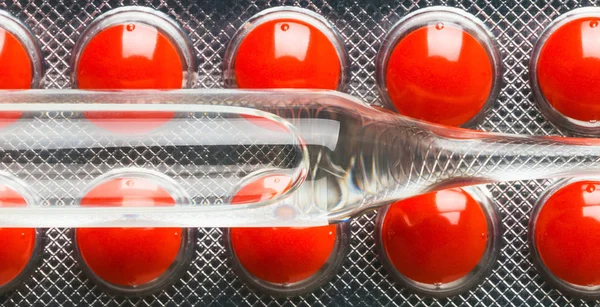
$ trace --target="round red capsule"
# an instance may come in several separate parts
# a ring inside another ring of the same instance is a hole
[[[3,246],[0,250],[0,288],[8,284],[20,275],[29,264],[32,257],[33,257],[36,244],[36,230],[32,228],[0,228],[0,246]],[[23,207],[28,206],[25,198],[13,189],[5,185],[0,185],[0,207]]]
[[[336,242],[339,238],[337,225],[328,225],[320,227],[299,228],[281,227],[255,228],[232,228],[229,232],[229,241],[236,260],[250,275],[265,282],[276,284],[285,285],[301,282],[317,275],[324,267],[336,249]],[[255,201],[270,199],[283,193],[290,188],[291,177],[283,175],[268,175],[253,181],[243,187],[237,192],[232,201],[233,204],[239,204],[246,203],[250,200]]]
[[[161,278],[174,263],[181,250],[184,229],[180,228],[81,228],[76,230],[76,242],[78,250],[85,265],[100,279],[114,285],[130,287],[143,285]],[[81,200],[80,206],[172,206],[176,203],[172,195],[158,184],[148,179],[133,177],[131,178],[118,178],[100,184],[88,192]]]
[[[83,48],[77,62],[76,73],[77,88],[85,89],[176,89],[181,88],[184,81],[183,74],[183,64],[177,48],[157,27],[138,22],[132,22],[124,24],[113,25],[101,31],[91,38]]]
[[[241,265],[250,273],[260,279],[271,283],[284,284],[299,282],[315,275],[325,264],[329,258],[334,248],[336,239],[336,225],[328,225],[320,227],[300,228],[274,227],[268,228],[234,228],[230,230],[230,239],[232,243],[233,251]]]
[[[533,230],[534,251],[539,257],[540,262],[553,276],[569,284],[585,287],[595,287],[600,286],[600,266],[597,261],[600,257],[600,237],[596,234],[600,233],[600,181],[585,180],[562,185],[546,199],[538,204],[539,209],[532,219]],[[596,295],[600,294],[596,289]]]
[[[179,89],[188,85],[189,80],[186,76],[187,64],[186,59],[182,57],[183,51],[179,45],[158,26],[153,25],[151,21],[133,21],[113,24],[101,29],[97,30],[107,19],[114,18],[120,14],[133,14],[125,10],[122,10],[105,18],[99,17],[100,22],[91,25],[82,36],[83,41],[79,43],[76,49],[73,62],[74,68],[73,83],[74,87],[85,89],[103,90],[112,89]],[[85,112],[84,114],[90,121],[103,128],[118,133],[143,133],[153,130],[167,122],[174,116],[174,112]],[[159,19],[167,17],[158,17],[145,12],[135,12],[138,19],[146,20],[150,18]]]
[[[307,13],[293,11],[298,18],[285,14],[279,18],[275,15],[285,11],[274,11],[248,23],[254,26],[246,33],[242,34],[239,43],[233,42],[236,48],[231,63],[233,67],[227,68],[233,71],[235,82],[239,88],[303,88],[326,89],[338,89],[343,81],[343,55],[339,54],[343,48],[337,41],[335,32],[323,30],[323,26],[318,27],[317,24],[325,24],[320,20]]]
[[[461,189],[455,188],[422,195],[400,201],[390,206],[385,213],[383,220],[379,222],[382,249],[393,268],[406,278],[415,282],[432,285],[441,285],[450,283],[465,277],[473,271],[481,261],[487,247],[490,235],[486,216],[480,204],[468,193]]]
[[[16,36],[0,26],[0,89],[4,90],[19,89],[32,89],[34,73],[34,67],[27,48]],[[22,116],[22,112],[0,112],[0,129],[5,127],[17,121]]]
[[[33,66],[26,47],[12,34],[6,30],[0,27],[0,89],[27,89],[31,88],[33,76]]]
[[[243,188],[239,189],[230,202],[233,204],[248,204],[255,203],[266,200],[272,199],[286,192],[292,186],[292,178],[286,175],[269,175],[258,178],[243,186]]]
[[[556,110],[563,115],[576,120],[589,122],[600,120],[600,89],[597,85],[600,81],[600,53],[596,42],[600,40],[600,12],[592,16],[578,18],[564,23],[551,32],[545,41],[540,41],[541,47],[538,54],[536,67],[537,85],[544,99]]]
[[[485,47],[472,35],[458,26],[440,21],[414,30],[399,40],[390,53],[385,70],[385,87],[387,96],[398,112],[409,117],[452,126],[462,126],[481,112],[490,97],[494,79],[492,63]]]

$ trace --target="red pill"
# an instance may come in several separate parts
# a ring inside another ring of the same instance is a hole
[[[76,72],[77,87],[84,89],[177,89],[182,87],[183,81],[183,71],[182,60],[175,45],[156,27],[137,22],[115,25],[101,31],[89,40],[83,49],[77,63]]]
[[[291,187],[292,183],[291,177],[284,175],[269,175],[257,179],[247,184],[236,193],[232,199],[231,204],[248,204],[262,201],[272,199],[284,193]]]
[[[20,275],[28,265],[34,253],[36,242],[36,230],[32,228],[0,228],[0,256],[0,287],[6,285]],[[0,207],[26,207],[27,203],[24,197],[14,190],[4,185],[0,185]]]
[[[329,258],[334,248],[336,239],[336,225],[329,225],[320,227],[300,228],[274,227],[266,228],[231,228],[230,237],[234,252],[241,265],[251,274],[262,280],[279,284],[287,284],[301,281],[313,276],[323,267]]]
[[[445,284],[461,279],[473,271],[480,262],[488,244],[488,224],[485,213],[478,202],[468,193],[461,189],[455,188],[422,195],[400,201],[390,206],[386,213],[381,226],[381,243],[386,256],[396,270],[410,280],[430,285]]]
[[[82,89],[180,89],[184,84],[183,61],[176,45],[156,27],[140,22],[129,22],[131,23],[114,25],[104,29],[87,41],[75,63],[76,78],[75,85]],[[169,121],[175,114],[171,112],[86,112],[85,116],[99,127],[118,133],[145,133],[158,127]]]
[[[259,24],[243,37],[236,51],[233,70],[235,75],[235,79],[239,88],[298,88],[337,89],[340,85],[342,74],[342,63],[334,42],[322,31],[310,23],[300,19],[283,17],[266,21]]]
[[[600,211],[600,182],[587,180],[568,184],[562,187],[555,192],[542,204],[537,216],[532,218],[534,222],[533,234],[535,242],[534,246],[542,263],[555,277],[572,284],[580,286],[600,286],[600,266],[598,260],[600,256]]]
[[[311,277],[318,273],[324,266],[334,250],[337,236],[337,225],[328,225],[320,227],[300,228],[279,227],[257,228],[232,228],[229,235],[234,254],[241,265],[251,274],[260,279],[271,283],[286,284],[298,282]],[[232,201],[233,204],[238,204],[261,200],[270,199],[283,193],[290,188],[291,177],[279,175],[270,175],[258,179],[246,185],[237,192]]]
[[[3,28],[0,28],[0,89],[27,89],[31,88],[33,75],[33,66],[26,47],[12,34]]]
[[[390,100],[399,113],[417,119],[453,126],[461,126],[480,113],[489,99],[493,83],[493,66],[485,47],[476,38],[459,27],[448,23],[440,22],[422,27],[409,33],[398,42],[391,52],[385,70],[385,87]]]
[[[182,243],[182,228],[81,228],[76,230],[76,241],[79,252],[86,266],[99,278],[114,285],[123,286],[140,286],[161,278],[174,263],[180,251]],[[118,178],[100,184],[87,193],[81,200],[81,206],[125,206],[129,207],[172,206],[176,203],[173,197],[162,186],[148,179],[136,178]]]
[[[33,66],[27,48],[12,34],[0,26],[0,89],[4,90],[15,89],[28,89],[32,87],[33,71]],[[22,116],[22,112],[0,112],[0,129],[5,127],[17,121]]]
[[[563,115],[581,121],[595,121],[600,120],[600,66],[600,52],[598,47],[600,39],[600,15],[593,17],[583,17],[568,22],[555,29],[542,44],[537,61],[537,82],[541,93],[545,99],[552,107]]]

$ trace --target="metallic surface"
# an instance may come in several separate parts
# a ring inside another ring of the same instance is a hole
[[[221,65],[226,45],[239,26],[253,15],[266,8],[278,5],[292,5],[304,7],[322,14],[336,26],[343,36],[350,60],[350,81],[348,92],[370,103],[381,104],[375,85],[375,58],[385,32],[405,14],[426,6],[447,5],[464,9],[483,21],[498,39],[504,65],[504,83],[498,99],[489,114],[478,128],[485,130],[538,135],[561,134],[543,118],[533,102],[528,77],[528,61],[535,41],[545,26],[560,15],[576,7],[592,5],[593,1],[569,2],[492,1],[340,0],[269,1],[262,0],[184,1],[177,0],[153,1],[59,1],[51,0],[1,2],[0,8],[9,11],[30,27],[40,42],[46,65],[45,88],[70,88],[70,53],[78,37],[94,18],[111,9],[125,5],[142,5],[158,9],[180,23],[191,38],[198,61],[198,77],[195,88],[218,88],[223,86]],[[336,305],[359,306],[385,305],[412,306],[423,304],[437,306],[544,305],[594,305],[564,296],[545,282],[532,265],[527,244],[527,223],[532,206],[548,182],[544,180],[498,184],[488,186],[499,206],[504,231],[500,257],[492,274],[475,289],[459,296],[438,300],[415,295],[395,285],[378,261],[374,244],[374,213],[352,220],[351,250],[340,273],[332,282],[312,294],[292,299],[275,299],[252,292],[234,274],[224,252],[221,229],[199,229],[195,258],[184,277],[159,295],[136,299],[126,299],[112,296],[103,292],[84,276],[74,260],[68,229],[49,229],[45,234],[43,261],[33,275],[13,292],[0,298],[0,303],[7,305],[123,306],[228,305],[278,306],[283,305]]]

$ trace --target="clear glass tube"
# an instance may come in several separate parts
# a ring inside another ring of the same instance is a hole
[[[584,175],[597,172],[600,167],[600,140],[525,136],[488,133],[428,124],[373,108],[348,95],[326,91],[262,91],[206,90],[95,92],[57,90],[10,92],[0,94],[0,112],[22,112],[22,119],[0,130],[0,171],[20,179],[36,194],[37,202],[25,208],[0,208],[0,226],[17,227],[109,227],[132,226],[222,227],[243,226],[313,226],[344,220],[387,203],[422,193],[451,187],[503,181]],[[160,173],[181,190],[186,201],[171,207],[138,206],[132,207],[81,207],[77,205],[81,191],[97,178],[108,172],[117,172],[125,176],[128,171]],[[287,191],[266,201],[258,197],[244,204],[231,205],[231,198],[243,183],[269,173],[281,174],[293,178]]]

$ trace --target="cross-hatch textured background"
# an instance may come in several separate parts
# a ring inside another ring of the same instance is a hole
[[[533,45],[543,29],[551,20],[576,7],[594,5],[594,3],[561,0],[549,1],[426,1],[404,0],[379,1],[357,0],[333,1],[310,0],[302,1],[232,0],[214,1],[121,1],[33,0],[33,1],[0,1],[0,8],[9,11],[27,24],[41,42],[46,67],[45,88],[69,88],[71,50],[82,31],[94,18],[113,8],[128,5],[143,5],[162,11],[181,24],[191,38],[198,61],[198,79],[195,88],[219,88],[223,86],[221,65],[226,45],[238,27],[255,13],[272,6],[289,5],[307,8],[325,16],[342,33],[351,64],[349,93],[369,103],[380,104],[375,84],[375,55],[387,30],[406,13],[428,6],[445,5],[464,9],[485,22],[495,35],[502,51],[504,72],[502,91],[493,109],[479,128],[484,130],[528,134],[561,134],[543,119],[533,102],[528,80],[528,62]],[[477,288],[460,296],[438,300],[417,296],[395,285],[378,261],[374,245],[374,213],[352,220],[351,250],[342,269],[334,280],[313,294],[291,299],[275,299],[252,292],[233,274],[224,252],[221,229],[200,229],[194,260],[184,277],[161,294],[139,299],[114,298],[100,291],[82,273],[73,259],[68,229],[51,229],[46,232],[43,262],[32,277],[15,291],[0,298],[0,302],[7,305],[120,305],[161,306],[190,305],[250,305],[254,306],[313,305],[317,304],[359,306],[388,305],[414,306],[422,304],[441,306],[538,305],[580,305],[586,302],[563,296],[543,281],[532,265],[527,244],[527,224],[532,205],[548,182],[529,181],[489,186],[502,215],[503,234],[501,255],[492,274]]]

